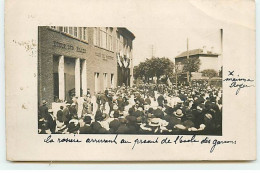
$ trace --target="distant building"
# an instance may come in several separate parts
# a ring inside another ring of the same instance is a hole
[[[132,41],[136,38],[127,28],[105,27],[77,27],[55,26],[42,26],[38,28],[38,98],[40,102],[43,99],[50,103],[58,99],[63,101],[66,100],[70,100],[72,95],[80,97],[87,93],[87,88],[90,89],[91,94],[104,91],[107,88],[113,88],[124,84],[127,86],[131,86],[133,82],[133,57],[132,55],[133,45]]]
[[[213,47],[210,51],[206,50],[206,47],[203,47],[203,49],[198,49],[190,50],[189,53],[189,58],[193,58],[200,59],[201,64],[200,67],[199,72],[200,72],[206,69],[213,69],[217,71],[217,72],[220,70],[218,66],[219,56],[219,54],[215,53],[214,52]],[[175,64],[179,66],[178,67],[179,71],[182,71],[184,66],[183,63],[187,58],[188,52],[187,51],[183,52],[175,57]]]

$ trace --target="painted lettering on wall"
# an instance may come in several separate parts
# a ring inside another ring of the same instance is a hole
[[[74,46],[69,44],[62,43],[57,41],[53,41],[53,47],[55,47],[68,50],[74,50],[81,53],[86,53],[86,49],[79,47],[74,48]]]

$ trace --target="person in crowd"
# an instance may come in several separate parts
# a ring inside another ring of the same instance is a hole
[[[39,108],[39,119],[44,118],[48,115],[48,111],[47,102],[48,101],[44,100],[43,99],[42,104]]]
[[[45,117],[44,120],[45,118],[45,124],[46,122],[45,126],[46,124],[46,129],[48,129],[52,132],[50,133],[55,133],[56,127],[56,117],[54,117],[53,112],[53,111],[54,110],[50,109],[49,108],[48,113]]]
[[[210,85],[203,81],[201,82],[193,82],[189,86],[182,84],[177,86],[173,85],[159,84],[141,84],[130,87],[124,86],[113,88],[106,88],[104,92],[99,92],[90,96],[90,89],[84,96],[84,101],[78,102],[78,97],[73,97],[71,105],[65,102],[64,108],[61,106],[56,115],[57,119],[48,111],[47,102],[43,100],[42,104],[39,107],[39,133],[47,133],[98,134],[96,133],[105,134],[172,134],[209,134],[207,135],[222,134],[222,88]],[[82,116],[78,119],[78,107],[82,108]]]
[[[79,134],[89,134],[93,133],[93,131],[91,125],[92,120],[91,116],[86,116],[84,117],[83,117],[81,121],[79,130]]]

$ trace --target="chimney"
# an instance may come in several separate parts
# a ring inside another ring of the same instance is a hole
[[[203,53],[205,53],[206,55],[207,51],[206,46],[203,46]]]

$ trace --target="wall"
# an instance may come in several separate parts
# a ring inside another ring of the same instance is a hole
[[[107,86],[110,87],[111,73],[115,74],[114,75],[115,86],[116,86],[117,76],[117,60],[114,52],[110,51],[97,47],[93,45],[93,28],[88,28],[88,43],[81,41],[51,29],[47,27],[39,27],[38,30],[39,34],[38,41],[39,45],[38,50],[38,93],[39,103],[44,99],[48,101],[49,103],[53,102],[53,88],[54,90],[53,81],[53,55],[57,56],[62,55],[65,57],[86,59],[87,65],[87,87],[90,88],[91,94],[94,94],[94,90],[95,86],[94,81],[94,73],[97,72],[100,74],[100,88],[103,88],[103,73],[107,73]],[[79,52],[75,49],[78,47],[85,50],[85,52]],[[115,27],[113,30],[113,35],[115,38],[116,31]],[[65,44],[65,48],[59,45],[58,43]],[[115,40],[113,43],[114,51],[115,49]],[[74,46],[73,50],[69,47]],[[56,41],[57,43],[53,43]]]
[[[199,57],[201,61],[201,63],[200,70],[198,71],[202,71],[206,69],[213,69],[217,71],[217,72],[221,69],[217,68],[219,67],[218,64],[218,59],[219,59],[218,57],[214,57],[210,56],[211,57],[207,56],[201,56]]]

